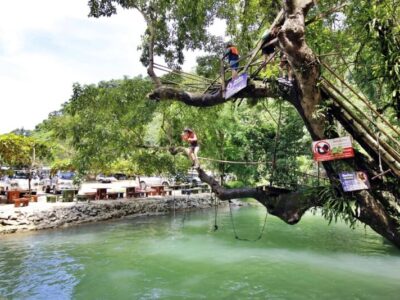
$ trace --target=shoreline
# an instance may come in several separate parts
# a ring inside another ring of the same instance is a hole
[[[119,219],[128,216],[159,215],[174,211],[179,211],[187,209],[206,209],[214,206],[209,194],[200,194],[189,197],[185,196],[174,196],[127,199],[126,198],[115,200],[99,200],[87,202],[67,202],[49,203],[40,201],[36,203],[31,202],[28,207],[15,207],[12,204],[8,205],[0,206],[0,237],[6,235],[23,232],[65,227],[114,219]]]

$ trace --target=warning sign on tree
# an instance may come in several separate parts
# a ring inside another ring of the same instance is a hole
[[[354,157],[354,151],[352,145],[352,141],[350,136],[346,136],[348,137],[343,137],[334,139],[330,139],[313,142],[312,147],[313,152],[314,160],[319,161],[326,161]]]
[[[370,187],[370,183],[369,183],[367,174],[364,172],[361,171],[357,172],[343,172],[339,174],[341,184],[345,192],[355,191],[369,189]]]

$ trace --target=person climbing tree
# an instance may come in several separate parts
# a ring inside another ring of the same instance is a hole
[[[264,57],[264,70],[266,69],[266,65],[275,51],[275,44],[270,42],[276,37],[276,36],[279,30],[279,29],[275,27],[271,31],[267,30],[263,35],[262,38],[263,42],[262,49],[262,53]]]
[[[182,134],[182,138],[183,140],[188,142],[189,143],[189,147],[186,152],[187,152],[188,157],[191,159],[192,163],[192,167],[197,168],[199,167],[199,163],[197,155],[199,148],[197,137],[197,136],[193,130],[189,128],[185,128]]]
[[[224,59],[227,57],[228,57],[228,61],[231,69],[232,71],[232,79],[236,79],[238,77],[239,59],[239,52],[237,48],[232,43],[228,42],[226,45],[226,50],[224,56],[221,58]]]

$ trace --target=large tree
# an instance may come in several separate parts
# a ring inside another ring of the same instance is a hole
[[[345,35],[352,31],[348,29],[352,22],[361,25],[366,14],[363,10],[356,10],[355,7],[366,7],[371,1],[351,2],[348,9],[345,13],[329,15],[324,22],[312,24],[313,28],[306,36],[306,17],[315,4],[312,0],[285,0],[283,7],[271,25],[279,30],[277,45],[279,49],[287,54],[290,66],[296,76],[296,83],[292,89],[281,90],[279,82],[271,80],[266,84],[254,78],[249,84],[247,88],[230,99],[225,99],[222,92],[193,94],[177,88],[163,86],[153,70],[154,52],[158,45],[158,39],[166,28],[179,29],[183,23],[191,25],[185,27],[187,35],[180,35],[178,30],[172,30],[174,38],[184,47],[190,40],[190,33],[200,28],[203,32],[214,16],[227,18],[231,34],[235,35],[244,50],[258,29],[265,23],[265,17],[252,18],[256,13],[255,7],[273,7],[271,3],[277,4],[273,1],[229,1],[225,6],[217,1],[212,1],[195,12],[192,19],[188,13],[194,2],[205,5],[206,1],[156,1],[160,5],[166,5],[156,9],[152,1],[146,1],[146,6],[140,1],[91,0],[90,4],[92,16],[110,15],[115,12],[115,4],[120,4],[125,8],[135,8],[140,10],[148,21],[149,29],[146,35],[150,42],[147,47],[149,74],[155,83],[155,88],[149,98],[156,100],[169,100],[180,101],[188,105],[199,107],[216,106],[241,97],[263,102],[265,98],[282,98],[295,107],[313,140],[337,137],[339,133],[335,124],[335,119],[357,141],[362,151],[357,151],[355,159],[336,162],[324,162],[323,165],[332,185],[332,197],[326,197],[327,193],[306,194],[271,188],[253,188],[227,189],[222,186],[199,167],[198,171],[201,179],[210,184],[213,190],[220,199],[226,200],[234,198],[252,197],[264,204],[270,213],[279,217],[289,224],[296,224],[310,207],[324,206],[328,203],[343,213],[368,225],[400,248],[400,209],[398,204],[400,168],[398,151],[395,147],[398,140],[385,141],[377,136],[362,119],[369,118],[365,114],[361,117],[351,108],[341,102],[341,98],[346,98],[335,85],[330,86],[328,75],[321,73],[322,68],[319,57],[314,52],[335,49],[339,41],[342,45],[335,59],[340,62],[338,70],[344,72],[339,67],[347,64],[343,50],[354,50],[353,46],[360,48],[354,57],[348,53],[347,58],[355,58],[356,62],[369,57],[363,52],[366,44],[372,48],[374,43],[368,43],[368,34],[373,30],[377,30],[376,39],[380,46],[380,51],[389,63],[381,73],[395,72],[399,67],[397,58],[392,53],[398,42],[395,33],[399,30],[398,26],[389,30],[387,18],[367,16],[371,26],[365,28],[365,43],[360,44]],[[338,185],[338,174],[344,170],[366,170],[370,178],[375,178],[371,183],[371,189],[353,193],[349,196],[343,193]],[[391,83],[381,86],[380,92],[391,92],[394,100],[397,95],[397,85]],[[381,159],[384,168],[391,171],[382,176],[378,163]],[[319,18],[320,11],[315,10],[308,24]],[[362,73],[358,68],[352,68],[359,75],[351,78],[356,83]],[[388,1],[373,1],[375,6],[381,8]],[[183,10],[176,16],[172,14],[178,6]],[[333,7],[336,1],[327,1],[324,5]],[[197,19],[202,14],[207,16],[208,22],[204,22],[205,18]],[[352,209],[351,202],[355,203],[357,209]],[[333,38],[324,41],[328,36]],[[189,10],[182,6],[183,2]],[[160,13],[154,15],[154,10]],[[396,104],[389,99],[389,103]],[[153,25],[158,24],[160,28]]]

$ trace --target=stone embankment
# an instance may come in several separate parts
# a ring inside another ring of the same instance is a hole
[[[203,209],[212,207],[213,204],[208,193],[203,195],[194,195],[189,198],[183,196],[177,197],[153,198],[139,199],[129,200],[125,199],[119,200],[103,200],[88,202],[58,203],[32,203],[26,207],[15,208],[11,205],[0,206],[0,234],[13,233],[23,231],[47,229],[112,219],[133,215],[149,215],[164,214],[174,210],[195,209]]]

